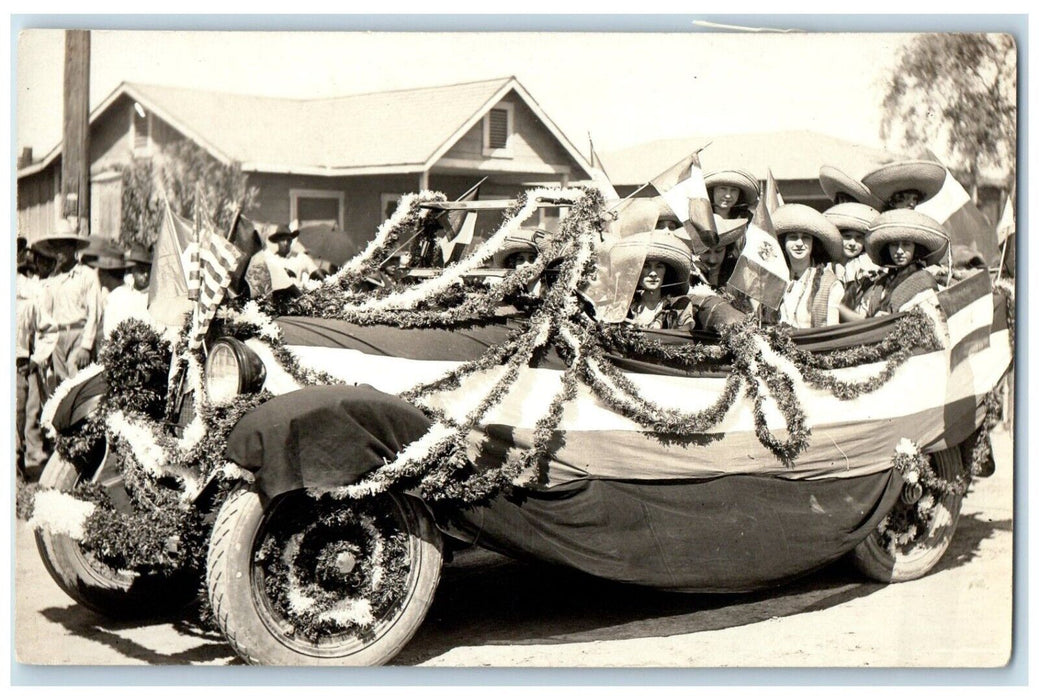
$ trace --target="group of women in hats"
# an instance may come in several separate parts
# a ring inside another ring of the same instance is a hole
[[[820,183],[835,205],[823,212],[798,203],[780,205],[772,214],[772,223],[791,276],[778,311],[759,309],[739,294],[725,288],[742,248],[746,229],[760,195],[755,178],[743,170],[729,169],[706,174],[705,183],[713,205],[718,239],[716,247],[693,257],[687,245],[672,232],[678,223],[675,216],[662,212],[657,229],[623,238],[610,253],[611,265],[622,264],[627,258],[644,254],[645,262],[628,315],[629,322],[652,329],[696,325],[706,302],[712,313],[723,309],[722,320],[731,321],[753,310],[765,321],[784,322],[796,328],[820,327],[905,310],[930,298],[925,292],[937,289],[936,267],[946,259],[950,240],[940,223],[913,208],[940,192],[945,180],[945,167],[933,161],[903,161],[882,166],[858,181],[827,165],[820,172]]]
[[[39,472],[47,455],[37,423],[40,405],[61,381],[76,374],[96,358],[105,339],[119,322],[128,318],[147,318],[147,302],[151,263],[151,252],[138,248],[125,250],[109,238],[85,236],[62,220],[52,231],[29,244],[19,237],[16,296],[16,418],[17,466],[20,474]]]

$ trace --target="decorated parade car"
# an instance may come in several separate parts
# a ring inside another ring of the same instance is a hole
[[[405,196],[368,246],[335,274],[292,295],[226,302],[211,322],[201,310],[176,334],[131,321],[120,326],[99,362],[62,387],[44,410],[59,447],[43,476],[32,516],[42,557],[55,580],[73,599],[108,616],[142,615],[185,605],[200,593],[235,651],[252,664],[361,665],[389,662],[420,626],[436,592],[445,553],[474,544],[518,557],[562,564],[603,578],[678,591],[747,591],[781,584],[849,554],[866,577],[893,583],[926,575],[951,542],[970,479],[992,472],[988,434],[999,416],[1001,385],[1012,365],[1013,290],[982,271],[949,279],[933,315],[918,310],[806,331],[715,314],[719,300],[704,290],[694,301],[692,329],[650,330],[614,320],[631,299],[610,276],[608,210],[597,189],[531,190],[502,206],[501,225],[459,261],[400,284],[367,284],[386,255],[448,213],[473,211],[476,206],[427,192]],[[520,226],[543,206],[564,207],[557,231],[541,231],[534,263],[483,275]]]

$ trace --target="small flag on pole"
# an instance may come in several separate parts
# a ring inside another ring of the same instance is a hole
[[[451,210],[442,212],[437,218],[445,233],[436,240],[442,252],[445,264],[450,263],[456,247],[472,243],[478,214],[474,211]],[[478,198],[480,185],[485,181],[486,177],[459,197],[458,201],[474,201]]]
[[[767,172],[765,195],[766,206],[769,214],[772,214],[779,207],[784,205],[784,199],[779,191],[777,183],[772,173],[770,167]]]
[[[192,330],[189,342],[189,349],[194,350],[199,348],[219,305],[225,296],[243,252],[219,233],[212,222],[198,213],[204,205],[204,199],[199,191],[199,197],[196,201],[197,209],[197,218],[200,230],[199,253],[199,270],[200,286]]]
[[[686,241],[695,253],[701,253],[718,245],[718,236],[713,217],[713,213],[698,156],[698,152],[694,152],[649,181],[682,223]]]
[[[915,210],[925,214],[939,222],[949,236],[951,244],[976,249],[989,266],[993,266],[998,263],[1000,251],[994,226],[977,207],[969,194],[946,168],[946,178],[940,191],[933,197],[916,206]],[[927,150],[927,157],[936,162],[942,162],[931,152]]]
[[[1015,190],[1012,190],[1007,198],[1001,218],[997,226],[997,240],[1001,246],[1012,234],[1016,233],[1016,221],[1014,211],[1014,198]]]
[[[754,216],[745,233],[745,243],[727,284],[730,289],[740,292],[774,310],[778,310],[789,282],[789,269],[775,233],[768,204],[769,190],[767,186],[766,197],[759,198]],[[778,198],[778,190],[769,171],[768,180],[773,185],[772,190]]]

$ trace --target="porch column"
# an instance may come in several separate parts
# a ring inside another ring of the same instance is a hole
[[[428,190],[429,188],[429,171],[422,171],[419,176],[419,191]]]

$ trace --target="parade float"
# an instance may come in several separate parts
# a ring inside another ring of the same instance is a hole
[[[281,665],[371,665],[390,661],[420,626],[437,589],[444,552],[475,544],[514,556],[566,565],[608,579],[680,591],[745,591],[775,586],[848,555],[872,579],[893,583],[926,575],[948,549],[971,478],[992,472],[989,432],[999,418],[1002,383],[1012,365],[1013,288],[982,271],[949,280],[952,303],[936,316],[917,311],[809,331],[763,325],[752,317],[715,328],[651,331],[605,320],[607,300],[591,292],[609,269],[605,254],[611,214],[597,189],[532,190],[501,206],[501,226],[458,261],[403,285],[367,285],[388,253],[446,212],[488,207],[425,192],[406,196],[367,247],[335,274],[292,297],[226,302],[199,347],[192,347],[190,324],[175,335],[132,321],[120,326],[98,364],[59,389],[43,416],[57,434],[57,453],[43,475],[33,514],[41,556],[55,580],[76,601],[108,616],[133,616],[174,609],[198,596],[200,580],[214,618],[235,650],[250,663]],[[542,235],[535,264],[501,272],[490,282],[482,273],[505,243],[542,206],[564,207],[558,230]]]

